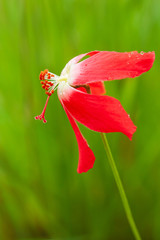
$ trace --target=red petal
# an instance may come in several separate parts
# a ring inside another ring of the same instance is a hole
[[[101,95],[105,94],[106,90],[105,89],[104,83],[102,82],[95,82],[97,83],[92,83],[88,84],[90,88],[91,94],[100,95]],[[76,89],[79,89],[77,90],[87,93],[86,89],[84,87],[80,87]]]
[[[100,52],[101,51],[93,51],[83,54],[81,54],[75,57],[69,61],[70,64],[74,64],[80,61],[83,57],[87,56],[91,56],[90,57]]]
[[[81,54],[71,59],[66,65],[62,71],[61,75],[62,74],[67,71],[66,70],[66,69],[69,70],[71,66],[79,62],[83,57],[88,56],[92,56],[100,52],[98,51],[91,51],[93,52],[84,53],[86,54]]]
[[[89,84],[91,92],[91,94],[100,95],[101,95],[105,94],[106,90],[105,89],[104,83],[102,82],[94,82]]]
[[[95,157],[92,151],[89,147],[86,140],[85,139],[81,133],[75,121],[65,107],[62,102],[61,102],[64,109],[67,115],[70,122],[75,133],[78,144],[79,152],[79,159],[77,171],[79,173],[86,172],[93,167],[95,161]]]
[[[95,131],[108,133],[111,132],[121,132],[126,135],[131,139],[133,134],[136,130],[136,127],[131,120],[129,116],[125,111],[118,100],[112,97],[108,96],[103,96],[87,94],[78,90],[67,85],[63,89],[60,93],[59,96],[64,105],[73,117],[78,121],[83,124],[87,127]]]
[[[132,52],[124,52],[126,53],[115,52],[101,51],[87,59],[83,61],[76,64],[72,65],[70,73],[70,78],[69,80],[72,85],[82,85],[88,83],[109,80],[121,79],[131,77],[129,78],[134,78],[147,71],[152,67],[155,57],[155,53],[153,52],[144,53]]]
[[[81,87],[76,88],[80,91],[87,93],[86,88],[82,87]]]

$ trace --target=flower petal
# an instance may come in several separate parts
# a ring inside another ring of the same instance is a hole
[[[115,52],[101,51],[82,61],[71,66],[70,73],[69,83],[72,85],[83,85],[87,83],[109,80],[121,79],[131,77],[129,78],[134,78],[147,71],[152,67],[155,57],[155,52],[142,53],[144,52],[139,53],[135,51],[133,52],[124,52],[126,53]]]
[[[61,73],[61,75],[64,75],[70,71],[71,66],[77,63],[83,58],[86,56],[92,56],[100,52],[98,51],[91,51],[93,52],[84,53],[86,54],[81,54],[73,58],[68,62],[64,68]]]
[[[103,82],[92,82],[94,83],[90,83],[89,85],[91,92],[91,94],[100,95],[102,95],[106,93],[105,87]]]
[[[60,99],[63,103],[66,108],[75,119],[86,126],[92,130],[99,132],[107,132],[105,133],[114,132],[121,132],[126,135],[131,139],[133,134],[136,130],[136,127],[131,120],[128,114],[126,113],[121,104],[118,100],[114,98],[109,96],[105,96],[93,95],[82,92],[65,84],[65,86],[58,90],[58,95]]]
[[[77,171],[79,173],[86,172],[93,167],[95,161],[95,157],[92,151],[89,147],[87,142],[81,133],[75,121],[62,102],[61,102],[64,109],[67,115],[70,122],[75,133],[76,138],[78,143],[79,153],[79,159]]]
[[[104,83],[102,82],[95,82],[97,83],[92,83],[88,84],[90,91],[91,94],[100,95],[101,95],[105,94],[106,90],[105,89]],[[85,87],[78,87],[77,89],[80,91],[87,93],[87,91]]]

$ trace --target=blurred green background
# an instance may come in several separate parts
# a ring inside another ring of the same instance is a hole
[[[160,121],[160,73],[159,69],[160,63],[160,0],[121,0],[117,1],[107,0],[0,0],[0,151],[0,240],[7,240],[21,239],[88,240],[130,240],[134,239],[126,218],[119,194],[107,159],[104,151],[102,142],[99,134],[80,126],[83,133],[94,152],[96,157],[95,167],[86,174],[77,174],[78,150],[75,136],[63,109],[60,104],[56,94],[51,98],[46,112],[47,124],[34,120],[34,116],[41,113],[46,97],[39,83],[39,72],[47,68],[52,72],[59,74],[67,62],[73,57],[79,54],[94,50],[125,51],[156,51],[156,62],[150,71],[137,78],[106,82],[107,94],[118,98],[131,117],[133,121],[138,127],[131,142],[127,137],[119,133],[107,134],[109,142],[127,194],[136,223],[143,239],[160,239]]]

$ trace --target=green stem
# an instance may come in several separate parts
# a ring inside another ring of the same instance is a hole
[[[109,162],[112,169],[113,174],[119,191],[121,198],[126,214],[128,221],[130,225],[132,231],[134,235],[136,240],[141,240],[141,238],[140,236],[134,220],[132,214],[127,198],[121,181],[118,171],[113,158],[108,142],[108,141],[105,134],[103,133],[101,133],[102,141],[103,139],[104,146]]]

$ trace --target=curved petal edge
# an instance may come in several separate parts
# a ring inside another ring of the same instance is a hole
[[[112,132],[121,132],[127,136],[131,141],[133,133],[136,131],[136,127],[133,123],[129,116],[123,108],[119,100],[109,96],[104,96],[88,94],[77,90],[77,89],[73,88],[68,85],[63,88],[59,97],[63,103],[64,106],[75,119],[90,129],[99,132],[103,132],[107,133]]]
[[[138,53],[137,51],[129,52],[117,52],[101,51],[82,61],[72,65],[70,71],[70,77],[69,82],[73,85],[81,85],[94,82],[104,81],[111,80],[115,80],[127,78],[132,78],[136,77],[149,70],[152,66],[155,59],[155,53],[151,52],[143,53],[144,52]]]

